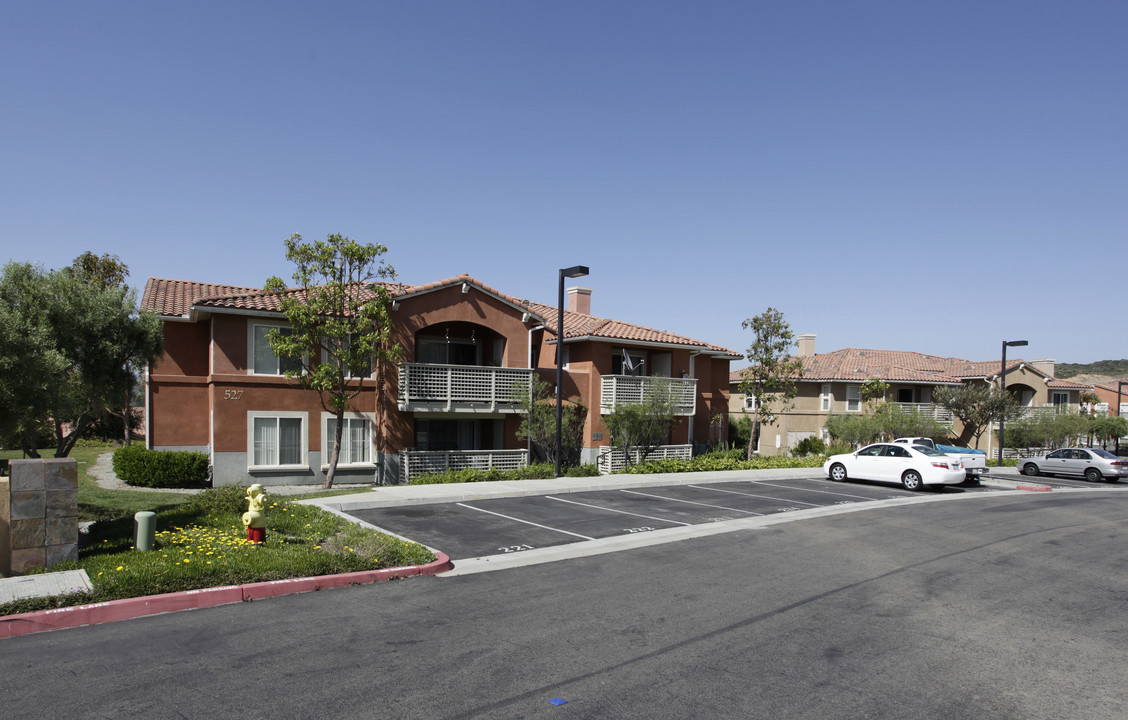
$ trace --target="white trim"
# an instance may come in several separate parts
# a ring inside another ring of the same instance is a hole
[[[832,384],[830,383],[822,383],[820,387],[820,412],[831,412],[834,398]]]
[[[862,412],[862,407],[861,384],[848,384],[846,387],[845,412]],[[851,407],[851,402],[857,402],[856,407]]]
[[[338,462],[337,469],[349,469],[360,468],[367,469],[376,467],[375,459],[376,455],[375,440],[375,412],[346,412],[344,416],[345,420],[362,420],[368,422],[368,454],[369,460],[365,462],[355,463]],[[331,446],[332,440],[328,430],[328,421],[335,420],[336,414],[322,411],[320,420],[321,436],[321,469],[324,471],[328,469],[332,450]],[[342,435],[343,442],[346,436]]]
[[[268,321],[247,321],[247,364],[246,373],[249,375],[255,375],[267,377],[283,377],[285,373],[281,370],[282,366],[282,358],[273,353],[277,362],[276,365],[278,372],[270,373],[259,373],[255,372],[255,332],[256,328],[261,327],[281,329],[291,327],[287,322]]]
[[[247,411],[247,442],[246,446],[247,466],[249,471],[293,470],[297,469],[308,470],[309,434],[309,420],[307,412],[291,411]],[[254,427],[256,419],[292,419],[294,418],[301,419],[301,440],[300,444],[301,458],[299,462],[291,464],[259,465],[254,465]]]

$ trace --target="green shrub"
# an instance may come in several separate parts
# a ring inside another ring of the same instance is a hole
[[[207,486],[209,459],[206,453],[178,451],[153,451],[140,446],[120,447],[114,451],[112,461],[113,469],[118,478],[130,485],[159,488],[201,488]]]
[[[408,484],[417,485],[482,482],[536,479],[546,479],[555,477],[555,465],[548,463],[537,463],[523,467],[509,470],[492,469],[488,470],[464,469],[421,475],[411,479]],[[580,477],[595,476],[599,474],[597,466],[592,464],[566,468],[564,475],[570,477]]]
[[[822,455],[803,458],[755,456],[750,460],[733,457],[727,452],[701,454],[688,460],[680,459],[662,459],[631,466],[626,472],[630,474],[699,472],[710,472],[736,470],[793,468],[812,468],[821,467],[825,459]]]
[[[192,512],[206,515],[241,514],[248,509],[246,486],[229,485],[207,489],[194,495],[187,503],[187,508]]]
[[[826,444],[819,438],[813,435],[802,439],[796,445],[791,454],[795,457],[804,457],[812,455],[825,455],[827,451]]]

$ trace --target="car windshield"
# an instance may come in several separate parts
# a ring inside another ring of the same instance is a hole
[[[945,454],[934,449],[926,446],[914,445],[913,449],[927,456],[933,457],[940,456],[944,456]]]
[[[1115,460],[1120,458],[1114,454],[1106,450],[1098,448],[1094,448],[1089,451],[1102,458]]]

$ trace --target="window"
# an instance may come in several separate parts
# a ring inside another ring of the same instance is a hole
[[[752,411],[754,412],[757,408],[757,398],[753,395],[749,394],[744,396],[744,409],[747,411]]]
[[[338,466],[372,463],[372,422],[368,417],[353,416],[344,418],[344,422]],[[322,465],[327,466],[331,457],[336,428],[336,418],[326,413],[323,418],[322,448],[323,446]]]
[[[290,370],[301,371],[301,361],[297,358],[279,358],[271,348],[268,339],[268,334],[273,330],[277,330],[284,335],[290,335],[292,330],[286,326],[275,324],[252,324],[250,341],[251,373],[258,375],[280,375]]]
[[[366,378],[371,377],[373,370],[373,363],[370,357],[367,364],[359,373],[347,367],[345,373],[345,378]],[[351,346],[353,335],[351,334],[342,341],[342,350],[347,352],[347,349]],[[328,363],[332,361],[328,350],[322,350],[321,363]],[[328,338],[322,338],[323,345],[328,342]]]
[[[306,450],[308,443],[307,413],[302,412],[278,412],[274,413],[248,413],[248,432],[249,468],[256,469],[306,466]]]
[[[1068,399],[1069,397],[1067,392],[1053,392],[1051,395],[1051,401],[1054,406],[1059,409],[1059,410],[1068,405]]]
[[[833,396],[831,384],[822,384],[820,394],[820,409],[825,412],[831,410],[831,405],[833,400]]]
[[[857,412],[861,410],[861,398],[860,385],[848,385],[846,389],[846,410],[849,412]]]

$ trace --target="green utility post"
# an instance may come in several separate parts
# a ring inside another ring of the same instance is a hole
[[[155,533],[155,513],[151,511],[140,511],[135,514],[135,549],[141,551],[148,551],[153,549]]]

